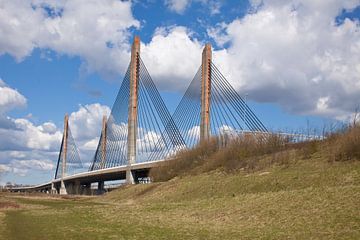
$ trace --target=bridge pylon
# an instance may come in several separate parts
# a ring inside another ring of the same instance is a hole
[[[67,193],[63,178],[66,176],[66,170],[67,152],[68,133],[68,120],[69,118],[67,113],[64,118],[64,124],[63,143],[63,152],[61,162],[62,160],[61,178],[61,184],[59,194],[62,195],[66,195]]]
[[[101,149],[101,168],[102,170],[105,166],[106,158],[106,153],[107,135],[107,119],[106,115],[103,116],[102,125],[102,130],[101,137],[102,135],[101,142],[102,140]]]
[[[138,86],[139,80],[140,58],[140,38],[137,36],[135,36],[131,51],[130,74],[130,89],[128,115],[128,129],[127,148],[128,146],[127,153],[127,159],[129,168],[126,173],[126,180],[128,184],[135,184],[134,177],[129,167],[136,162],[136,148],[138,117]]]
[[[209,140],[210,134],[210,120],[211,88],[211,67],[212,55],[211,44],[207,43],[205,46],[202,53],[202,57],[201,78],[201,112],[200,135],[200,142]]]

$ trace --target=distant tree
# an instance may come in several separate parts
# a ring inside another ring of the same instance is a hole
[[[352,122],[353,126],[356,126],[358,124],[359,120],[359,107],[358,105],[355,109],[353,117],[353,124]]]

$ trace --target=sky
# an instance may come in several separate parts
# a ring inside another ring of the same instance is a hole
[[[50,181],[54,176],[62,135],[64,114],[69,113],[71,130],[84,161],[90,161],[98,142],[101,129],[102,116],[109,114],[129,62],[131,44],[135,34],[141,37],[141,56],[170,111],[173,112],[201,63],[201,53],[205,43],[212,43],[213,61],[241,96],[245,97],[251,107],[267,128],[276,131],[298,131],[317,130],[349,121],[360,104],[360,0],[249,0],[229,1],[201,0],[129,1],[107,0],[0,0],[0,185],[6,182],[34,184]]]

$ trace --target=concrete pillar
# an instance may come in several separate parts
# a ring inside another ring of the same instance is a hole
[[[67,192],[65,184],[63,180],[61,180],[61,184],[59,194],[62,195],[67,195]]]
[[[202,64],[201,87],[201,112],[200,135],[200,142],[206,141],[209,140],[210,134],[210,118],[211,84],[211,67],[212,53],[211,46],[210,44],[206,44],[202,54]]]
[[[97,194],[101,194],[105,193],[104,181],[99,181],[98,184]]]
[[[60,195],[66,195],[67,193],[65,185],[63,179],[66,175],[66,166],[67,148],[68,130],[68,114],[66,114],[64,120],[64,134],[63,132],[64,138],[63,150],[62,159],[62,173],[61,180]]]
[[[137,110],[138,104],[138,84],[139,78],[140,44],[140,38],[136,35],[132,46],[130,68],[130,91],[129,100],[128,123],[128,137],[127,141],[128,147],[127,151],[128,151],[127,157],[128,163],[128,169],[126,173],[126,180],[128,184],[134,184],[134,177],[131,170],[130,166],[135,163],[136,159],[136,154],[137,122],[138,108]]]
[[[107,119],[105,115],[103,116],[102,127],[102,140],[101,138],[102,143],[101,156],[101,161],[100,168],[103,169],[104,169],[106,161],[106,148],[107,130]]]
[[[79,180],[75,180],[74,184],[73,185],[72,194],[77,194],[75,195],[81,194],[81,189],[80,189],[81,187],[80,182]]]
[[[85,185],[82,193],[86,195],[92,195],[91,190],[91,183],[86,183]]]
[[[53,182],[51,184],[51,194],[57,194],[58,193]]]

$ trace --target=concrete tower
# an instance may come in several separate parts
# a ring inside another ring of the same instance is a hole
[[[127,141],[128,147],[127,152],[128,150],[127,160],[128,158],[128,164],[129,168],[126,173],[126,180],[128,184],[134,184],[134,177],[130,169],[130,166],[135,163],[136,159],[136,146],[137,130],[138,118],[137,120],[138,114],[138,84],[139,80],[140,54],[140,38],[137,36],[135,36],[131,51],[130,74],[130,91],[129,100],[128,123],[128,137]]]
[[[201,86],[201,113],[200,136],[200,142],[206,141],[209,140],[210,134],[210,108],[211,86],[211,67],[212,53],[211,46],[210,44],[206,44],[203,50],[202,55],[202,63]]]
[[[102,125],[102,137],[101,142],[102,140],[101,155],[101,162],[100,167],[102,170],[105,166],[106,160],[106,148],[107,130],[107,119],[105,115],[103,116]]]
[[[67,153],[67,149],[68,131],[68,118],[69,120],[68,114],[66,114],[64,120],[64,129],[63,136],[64,140],[63,144],[62,161],[62,169],[61,180],[60,195],[66,195],[67,193],[65,185],[63,179],[66,175],[66,169]]]

